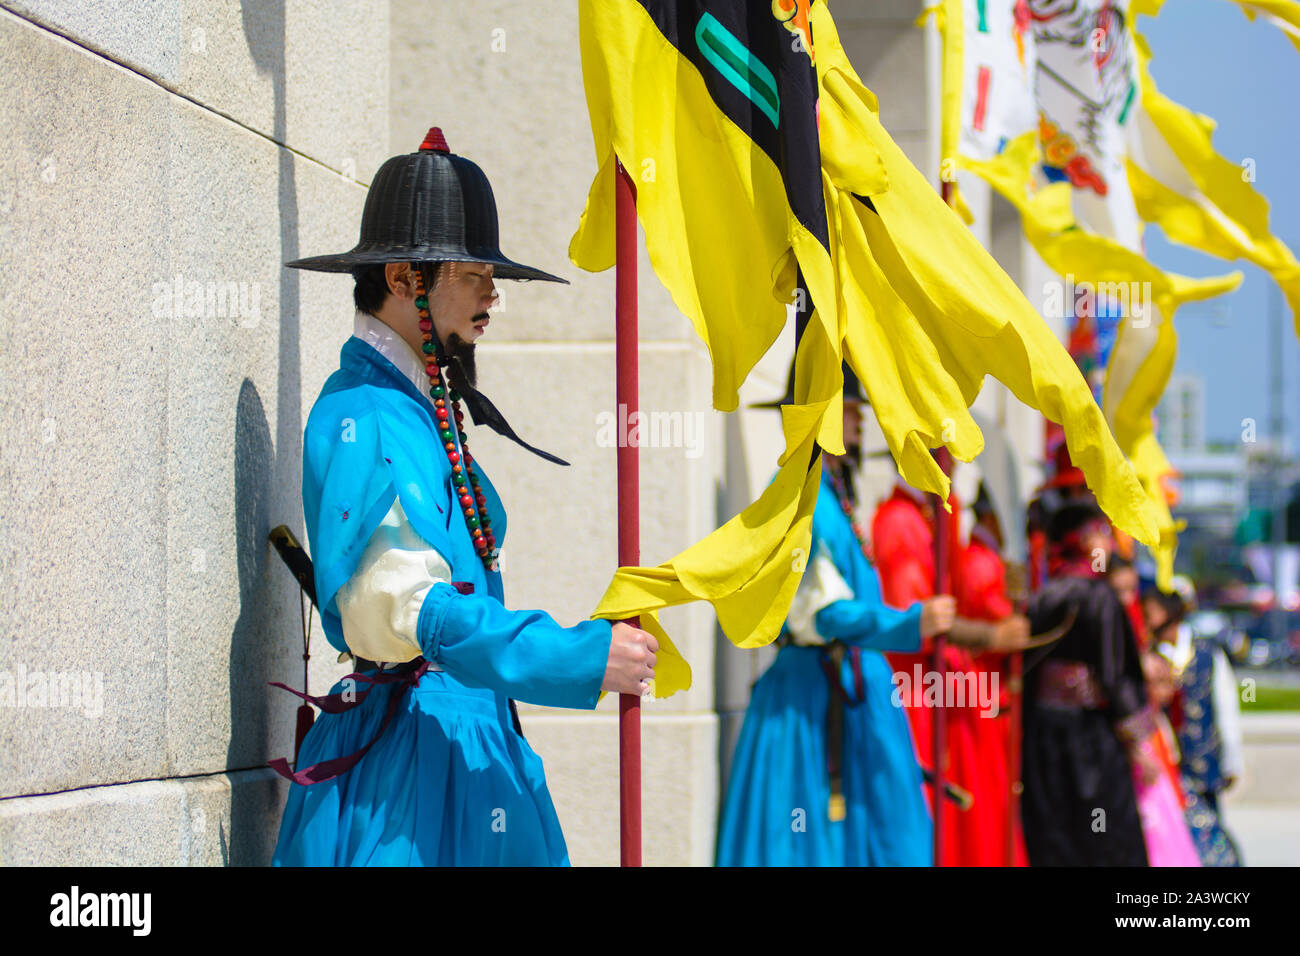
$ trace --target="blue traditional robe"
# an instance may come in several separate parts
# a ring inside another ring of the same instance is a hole
[[[891,668],[881,651],[919,651],[921,605],[902,611],[884,606],[878,574],[864,556],[847,517],[840,508],[828,475],[824,473],[812,524],[812,554],[827,557],[847,586],[846,596],[815,610],[815,630],[826,641],[837,639],[857,651],[861,684],[850,651],[837,675],[845,693],[862,702],[844,708],[842,766],[845,818],[833,821],[828,811],[831,792],[827,763],[827,716],[830,686],[822,664],[830,658],[825,647],[784,644],[775,661],[754,686],[733,761],[719,828],[717,865],[927,866],[932,864],[932,826],[907,718],[896,702]]]
[[[1241,866],[1241,856],[1235,842],[1223,825],[1219,805],[1219,795],[1227,786],[1228,782],[1221,768],[1223,747],[1214,693],[1214,669],[1217,644],[1213,639],[1193,637],[1191,659],[1181,675],[1183,721],[1178,735],[1181,780],[1186,800],[1186,818],[1204,866]]]
[[[398,499],[410,526],[449,564],[453,580],[474,585],[467,595],[443,582],[433,583],[420,608],[416,627],[421,655],[442,670],[430,670],[403,696],[389,728],[354,768],[338,777],[307,786],[291,784],[273,863],[286,865],[567,865],[567,850],[540,760],[513,726],[509,699],[557,707],[594,708],[598,698],[610,646],[611,623],[591,620],[564,629],[543,612],[506,610],[500,573],[486,569],[474,549],[453,485],[451,467],[436,431],[431,400],[376,348],[354,336],[341,348],[339,369],[327,380],[309,416],[304,437],[303,503],[322,624],[332,646],[348,650],[336,598],[353,573],[374,531]],[[359,751],[376,736],[397,685],[375,685],[361,705],[340,714],[322,713],[303,742],[298,768]],[[474,463],[499,545],[507,533],[504,507],[476,458]],[[348,690],[342,682],[331,693]]]

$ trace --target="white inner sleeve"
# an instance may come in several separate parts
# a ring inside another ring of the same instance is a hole
[[[1161,642],[1156,649],[1170,662],[1176,673],[1180,675],[1191,662],[1194,651],[1192,643],[1192,632],[1190,626],[1184,622],[1179,624],[1176,630],[1176,638],[1174,642]]]
[[[1222,649],[1215,645],[1213,652],[1213,667],[1212,678],[1215,715],[1221,742],[1220,771],[1226,777],[1241,778],[1244,773],[1244,759],[1238,686],[1231,665]]]
[[[436,581],[452,582],[452,574],[448,562],[412,528],[403,511],[399,497],[372,534],[353,574],[339,590],[336,598],[346,643],[355,656],[378,662],[401,663],[421,655],[416,625],[425,596]]]
[[[826,644],[826,639],[816,628],[816,616],[820,610],[840,600],[852,600],[855,595],[830,558],[823,542],[819,542],[817,550],[805,571],[792,602],[787,618],[787,628],[796,644],[804,646]]]

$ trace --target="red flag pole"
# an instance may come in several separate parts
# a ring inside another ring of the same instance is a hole
[[[942,691],[938,696],[938,703],[932,724],[932,750],[934,766],[933,807],[934,866],[941,866],[945,832],[943,823],[947,757],[946,746],[946,705]],[[933,546],[935,566],[934,591],[936,595],[950,593],[948,569],[949,549],[949,524],[943,501],[937,496],[933,496],[935,515]],[[946,687],[946,634],[938,634],[934,640],[931,669],[939,676],[941,689]],[[934,454],[945,475],[951,472],[951,458],[946,447],[941,446]]]
[[[945,701],[941,692],[932,724],[932,752],[934,767],[934,781],[932,789],[934,857],[934,866],[941,866],[945,834],[943,826],[947,755],[946,748],[946,718]],[[949,593],[948,567],[950,543],[948,539],[949,524],[942,500],[934,495],[935,516],[933,541],[935,570],[934,587],[936,595]],[[935,637],[932,655],[932,671],[939,676],[941,687],[946,687],[946,634],[940,634]],[[951,457],[945,445],[935,450],[935,458],[946,476],[951,473]],[[951,183],[941,176],[940,189],[941,197],[947,205],[951,203]]]
[[[620,421],[628,421],[638,409],[637,248],[637,223],[635,205],[635,185],[621,162],[616,160],[615,195],[616,224],[616,413]],[[621,693],[619,726],[620,776],[620,861],[622,866],[637,867],[642,866],[641,809],[641,723],[640,696]],[[632,443],[620,441],[617,451],[617,477],[618,565],[633,566],[640,564],[639,539],[639,491],[638,448]],[[639,617],[627,622],[639,626]]]
[[[1023,717],[1024,652],[1009,654],[1009,697],[1010,701],[1007,761],[1009,787],[1007,806],[1007,867],[1015,867],[1021,827],[1020,818],[1020,802],[1023,786],[1021,775],[1021,752]],[[1015,610],[1023,614],[1027,611],[1029,599],[1039,588],[1038,560],[1039,550],[1036,535],[1030,535],[1027,544],[1024,583],[1025,592],[1013,596]]]
[[[1022,791],[1020,746],[1021,742],[1023,675],[1023,654],[1018,652],[1010,655],[1010,697],[1011,709],[1008,753],[1009,777],[1011,781],[1008,805],[1008,832],[1007,867],[1015,866],[1016,858],[1017,832],[1019,827],[1020,809],[1020,795]]]

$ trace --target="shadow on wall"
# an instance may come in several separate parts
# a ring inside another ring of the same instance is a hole
[[[226,765],[228,770],[255,768],[266,764],[272,735],[268,718],[272,711],[270,695],[277,692],[266,683],[276,677],[277,644],[275,637],[284,625],[276,619],[276,605],[268,573],[272,447],[264,409],[254,384],[246,378],[241,386],[237,407],[234,455],[236,541],[240,612],[232,630],[229,663],[230,737]],[[231,831],[222,852],[227,865],[265,865],[273,852],[276,828],[266,818],[273,815],[278,825],[278,808],[267,803],[276,791],[251,782],[231,783]]]
[[[280,276],[275,442],[271,436],[262,400],[252,380],[243,380],[238,399],[234,440],[235,514],[240,613],[232,631],[229,662],[230,736],[226,765],[228,771],[265,767],[274,736],[270,718],[278,712],[268,680],[284,677],[277,665],[284,652],[289,615],[276,611],[289,605],[275,599],[278,589],[267,577],[271,548],[267,536],[272,524],[295,518],[286,514],[272,522],[272,502],[297,500],[301,468],[301,374],[299,354],[299,289],[296,274],[276,263]],[[287,149],[286,24],[284,0],[241,0],[242,29],[256,70],[271,79],[274,98],[273,138],[278,147],[278,204],[281,262],[298,258],[298,214],[293,154]],[[284,787],[258,781],[232,780],[230,834],[222,833],[223,861],[228,865],[269,865],[277,838]],[[287,496],[276,495],[276,489],[293,489]]]

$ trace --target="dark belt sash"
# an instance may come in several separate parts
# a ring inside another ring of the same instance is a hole
[[[354,679],[371,685],[397,683],[401,685],[390,699],[385,717],[377,734],[365,747],[355,753],[324,761],[296,772],[290,772],[287,758],[276,758],[267,765],[287,779],[305,786],[335,778],[353,768],[383,735],[390,724],[405,693],[429,670],[430,663],[422,657],[417,657],[371,678],[355,672],[346,676],[344,680]],[[361,705],[369,694],[370,688],[353,700],[344,700],[347,693],[315,697],[295,690],[280,682],[267,682],[272,686],[285,690],[331,714],[342,713]],[[299,744],[313,720],[308,707],[305,716],[300,712],[297,740]],[[451,586],[462,595],[475,594],[475,584],[465,581],[451,581]],[[360,669],[378,669],[378,663],[354,656],[354,664]],[[510,700],[510,710],[516,731],[523,736],[514,700]],[[303,556],[309,577],[311,562]],[[311,601],[315,605],[314,592]]]
[[[343,713],[362,705],[375,685],[384,684],[399,684],[398,688],[390,697],[384,719],[373,739],[360,750],[350,754],[326,760],[297,771],[290,771],[287,758],[277,758],[270,761],[268,766],[287,779],[304,786],[333,779],[353,768],[385,733],[406,693],[429,669],[429,662],[421,656],[392,670],[369,676],[358,673],[349,674],[343,680],[354,680],[371,686],[350,700],[345,698],[356,692],[349,691],[318,697],[299,692],[279,682],[270,682],[270,686],[285,690],[320,708],[323,712],[333,714]]]
[[[1058,710],[1100,710],[1108,707],[1108,701],[1095,672],[1086,662],[1050,658],[1042,662],[1035,694],[1035,703],[1042,707]]]
[[[835,823],[845,819],[847,810],[843,790],[843,773],[842,764],[844,713],[845,706],[857,706],[865,700],[865,683],[861,666],[861,650],[836,640],[830,643],[819,661],[830,685],[827,716],[827,766],[830,782],[830,794],[827,817]],[[847,651],[851,662],[856,699],[847,694],[842,686],[841,669]]]

